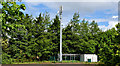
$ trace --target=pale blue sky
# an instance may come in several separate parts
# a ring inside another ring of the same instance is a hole
[[[20,2],[22,3],[18,2],[17,3],[17,4],[21,4],[24,3],[26,7],[26,10],[24,11],[23,12],[33,16],[36,17],[40,14],[38,13],[43,13],[48,12],[50,15],[51,19],[53,19],[57,13],[58,9],[59,11],[59,6],[62,5],[63,7],[63,13],[62,22],[65,27],[72,18],[72,17],[75,12],[79,12],[80,16],[80,18],[81,20],[85,18],[87,20],[90,22],[94,20],[98,23],[99,27],[104,31],[108,29],[110,29],[115,26],[116,23],[117,25],[118,21],[118,2]]]
[[[115,19],[111,18],[114,16],[118,16],[118,3],[116,2],[41,2],[43,3],[39,2],[24,2],[24,4],[25,4],[27,8],[25,12],[26,13],[32,14],[35,18],[36,17],[40,14],[38,13],[43,13],[48,12],[50,15],[51,19],[53,19],[57,13],[58,9],[59,11],[59,6],[62,5],[63,7],[63,15],[62,22],[64,26],[67,25],[70,20],[75,12],[79,12],[80,14],[80,18],[81,20],[85,18],[87,20],[90,22],[94,20],[96,21],[101,29],[104,30],[110,29],[115,26],[116,23],[117,25],[118,20],[117,22],[117,18],[113,18]]]

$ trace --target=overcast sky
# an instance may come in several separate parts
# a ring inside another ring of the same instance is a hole
[[[90,22],[94,20],[98,23],[99,27],[104,31],[107,31],[105,30],[110,29],[115,26],[118,22],[118,1],[120,0],[43,0],[45,1],[41,0],[22,0],[24,1],[20,3],[16,3],[19,4],[24,3],[26,6],[26,10],[22,12],[27,13],[34,16],[35,17],[36,17],[40,14],[38,13],[43,13],[48,12],[50,15],[51,19],[55,18],[55,14],[56,16],[58,9],[59,11],[59,6],[61,6],[62,4],[63,8],[62,22],[65,28],[66,24],[67,25],[70,20],[71,18],[72,20],[73,15],[75,12],[79,12],[80,16],[80,18],[81,20],[85,18],[87,20]]]

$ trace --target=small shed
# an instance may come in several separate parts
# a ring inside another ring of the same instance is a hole
[[[62,59],[65,60],[75,60],[83,62],[97,62],[98,59],[96,54],[62,54]],[[59,55],[60,56],[58,53],[58,60],[60,59]]]
[[[87,62],[97,62],[97,55],[95,54],[80,54],[80,61]]]

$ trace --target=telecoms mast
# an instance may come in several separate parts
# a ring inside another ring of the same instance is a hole
[[[60,13],[60,61],[62,61],[62,22],[61,24],[62,20],[62,12],[63,8],[64,7],[60,6],[59,15]]]

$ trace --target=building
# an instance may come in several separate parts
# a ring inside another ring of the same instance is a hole
[[[98,59],[96,54],[62,54],[63,60],[75,60],[83,62],[97,62]],[[59,59],[59,53],[58,55],[58,61]]]
[[[80,54],[80,61],[85,62],[97,62],[97,55],[95,54]]]

